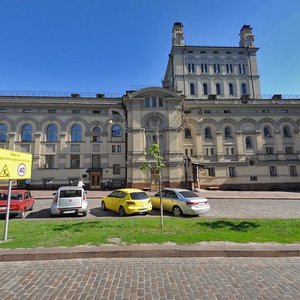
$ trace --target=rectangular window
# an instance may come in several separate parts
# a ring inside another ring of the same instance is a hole
[[[240,74],[245,74],[246,73],[245,70],[245,64],[239,64],[239,70]]]
[[[226,64],[226,70],[228,74],[232,74],[233,72],[233,65],[231,64]]]
[[[185,155],[188,156],[188,149],[185,149]]]
[[[54,155],[45,155],[45,167],[46,169],[50,169],[54,168]]]
[[[269,168],[270,176],[274,177],[277,176],[277,170],[276,166],[269,166]]]
[[[229,167],[228,169],[229,173],[229,177],[236,177],[236,168],[234,167]]]
[[[0,113],[6,113],[7,110],[4,108],[0,108]]]
[[[121,169],[120,164],[114,164],[113,167],[113,174],[120,174],[121,173]]]
[[[286,109],[282,109],[281,112],[284,113],[288,113],[288,110]]]
[[[71,155],[70,164],[70,168],[75,169],[80,168],[80,155]]]
[[[80,110],[72,110],[72,114],[80,114]]]
[[[101,167],[101,155],[92,155],[92,167],[99,168],[97,167]]]
[[[56,109],[50,109],[49,108],[48,113],[56,113]]]
[[[290,175],[291,176],[297,176],[297,169],[295,165],[291,165],[290,167],[289,165]]]
[[[102,112],[99,110],[93,110],[93,114],[100,114]]]
[[[121,151],[121,145],[117,145],[117,152],[120,153]]]
[[[257,181],[257,176],[251,176],[250,179],[250,181]]]
[[[231,110],[224,110],[224,113],[231,113]]]
[[[214,73],[220,73],[220,64],[214,64]]]
[[[195,67],[193,63],[188,63],[188,72],[191,73],[195,73]]]
[[[157,106],[156,103],[156,97],[152,97],[152,107],[156,107]]]
[[[145,107],[150,107],[150,99],[151,98],[147,97],[145,99]]]
[[[163,98],[159,98],[159,107],[163,107]]]
[[[115,153],[116,151],[116,145],[112,145],[112,152]]]
[[[269,110],[262,110],[263,113],[269,113]]]
[[[266,154],[270,155],[274,154],[274,148],[272,147],[266,147],[265,151],[266,149]]]
[[[31,113],[31,109],[23,109],[23,113]]]
[[[215,168],[213,167],[208,167],[208,176],[213,177],[215,177]]]
[[[293,154],[294,152],[294,148],[292,146],[289,146],[285,147],[285,153],[288,154]]]
[[[207,63],[202,63],[201,66],[201,72],[204,73],[208,73]]]

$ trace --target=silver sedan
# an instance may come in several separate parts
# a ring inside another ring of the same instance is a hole
[[[162,199],[163,209],[167,211],[173,212],[174,216],[179,217],[183,215],[197,215],[205,213],[210,210],[210,206],[208,200],[205,198],[192,191],[184,189],[177,189],[165,188],[162,192]],[[154,208],[160,208],[160,196],[158,192],[154,197],[150,197],[150,199]]]

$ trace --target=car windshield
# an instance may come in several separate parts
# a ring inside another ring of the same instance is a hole
[[[20,193],[12,193],[11,196],[11,200],[22,200],[22,194]],[[0,200],[7,200],[8,198],[8,194],[6,193],[0,193]]]
[[[199,197],[199,195],[191,191],[181,191],[180,193],[183,198],[192,198]]]
[[[82,195],[82,191],[80,190],[61,190],[60,193],[60,198],[66,198],[81,197]]]
[[[136,200],[141,200],[148,199],[148,197],[146,193],[142,192],[132,192],[131,194],[130,192],[131,199]]]

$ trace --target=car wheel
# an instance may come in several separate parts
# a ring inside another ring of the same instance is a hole
[[[101,209],[104,211],[108,210],[107,209],[104,201],[102,201],[101,204]]]
[[[120,206],[119,210],[119,214],[121,218],[122,217],[126,215],[126,214],[125,210],[123,206]]]
[[[175,206],[174,205],[172,212],[173,210],[173,215],[176,217],[181,217],[183,214],[181,209],[179,208],[181,207]]]
[[[83,217],[87,216],[87,212],[83,212],[82,215]]]

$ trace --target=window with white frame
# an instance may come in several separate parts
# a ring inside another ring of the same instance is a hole
[[[241,74],[245,74],[246,72],[246,67],[244,63],[240,63],[242,64],[239,64],[239,73]]]
[[[269,126],[265,126],[263,129],[264,137],[272,137],[271,130]]]
[[[216,176],[215,173],[215,168],[213,167],[209,167],[207,168],[208,172],[208,176],[211,177],[215,177]]]
[[[204,95],[208,95],[208,87],[207,83],[204,83],[203,86],[203,93]]]
[[[208,68],[207,63],[201,63],[201,73],[205,73],[204,74],[208,73]]]
[[[224,133],[225,138],[232,138],[232,131],[231,127],[227,126],[226,128],[225,126]]]
[[[290,176],[297,176],[297,169],[296,165],[291,165],[289,166]]]
[[[214,73],[218,74],[222,72],[221,71],[220,64],[216,63],[214,65]]]
[[[246,83],[242,83],[241,88],[241,94],[243,95],[247,95],[248,94],[247,91],[247,87]]]
[[[195,84],[194,83],[190,83],[190,95],[195,95]]]
[[[246,148],[249,148],[247,149],[253,148],[252,136],[251,138],[251,136],[247,136],[245,139]]]
[[[232,74],[233,72],[233,65],[231,64],[226,64],[226,70],[227,74]]]
[[[285,153],[288,154],[293,154],[294,153],[294,149],[293,146],[286,146],[285,149]]]
[[[188,72],[191,73],[195,73],[195,67],[194,63],[188,63]]]
[[[234,87],[232,83],[229,83],[229,95],[233,96],[234,94]]]
[[[277,167],[275,166],[269,166],[269,168],[270,176],[275,177],[277,176]]]
[[[269,155],[273,155],[274,153],[274,148],[272,147],[266,147],[265,150],[266,154]]]
[[[206,127],[205,130],[205,138],[207,139],[211,139],[212,138],[211,129],[208,127]]]
[[[292,136],[290,127],[286,125],[286,126],[283,127],[283,136],[286,137],[291,137]]]
[[[228,167],[229,178],[230,177],[236,177],[236,168],[234,167]]]

